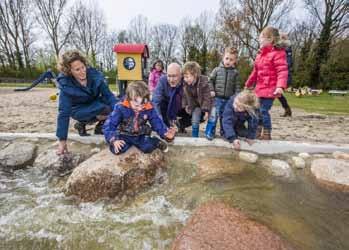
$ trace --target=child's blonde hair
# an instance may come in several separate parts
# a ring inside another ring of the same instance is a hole
[[[150,99],[150,92],[147,85],[144,81],[134,81],[130,83],[129,83],[126,90],[126,97],[128,101],[133,100],[137,98],[137,97],[141,97],[144,103],[149,101]]]
[[[183,67],[183,74],[189,73],[193,75],[197,78],[201,75],[201,68],[199,64],[197,62],[193,61],[189,61],[185,63]]]
[[[245,110],[252,116],[257,116],[256,111],[259,107],[259,100],[255,93],[250,90],[244,90],[238,94],[235,98],[243,108]]]
[[[261,33],[264,38],[265,38],[271,43],[275,46],[279,44],[280,40],[280,37],[279,30],[273,27],[269,26],[265,28],[264,28]]]

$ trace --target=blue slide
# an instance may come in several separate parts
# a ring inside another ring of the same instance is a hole
[[[56,77],[55,73],[50,70],[52,69],[49,69],[49,70],[40,75],[39,78],[32,82],[32,84],[28,87],[22,88],[18,88],[13,91],[25,91],[29,90],[33,88],[40,83],[41,83],[45,80],[49,80],[57,78]]]

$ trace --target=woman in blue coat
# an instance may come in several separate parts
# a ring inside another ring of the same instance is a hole
[[[102,73],[93,68],[88,67],[86,58],[78,51],[68,51],[61,56],[58,65],[58,70],[61,72],[57,78],[60,90],[56,134],[59,140],[58,154],[63,154],[68,151],[66,142],[68,133],[70,116],[77,121],[73,127],[77,129],[80,136],[87,136],[85,124],[98,122],[95,128],[95,134],[102,134],[102,126],[108,115],[112,110],[117,101],[112,92],[110,91]]]

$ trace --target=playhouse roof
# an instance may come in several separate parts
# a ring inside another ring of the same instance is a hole
[[[116,44],[113,49],[114,52],[119,53],[132,53],[143,54],[143,57],[149,57],[149,53],[148,46],[145,44],[129,44],[123,43],[121,44]]]

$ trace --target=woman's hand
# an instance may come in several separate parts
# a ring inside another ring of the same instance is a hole
[[[240,140],[236,139],[233,141],[233,148],[236,150],[240,150],[241,148]]]
[[[59,140],[58,148],[56,154],[60,156],[60,155],[64,155],[64,154],[68,153],[68,151],[67,144],[65,140],[61,140],[60,142]]]
[[[282,95],[283,93],[283,89],[279,87],[277,88],[276,89],[273,94],[276,95]]]
[[[119,152],[125,144],[125,141],[123,140],[116,140],[113,142],[115,153],[119,153]]]

